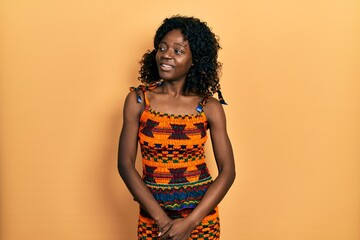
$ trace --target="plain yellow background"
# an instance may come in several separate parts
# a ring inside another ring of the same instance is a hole
[[[0,233],[0,240],[125,240],[136,239],[137,206],[117,173],[117,145],[122,122],[122,108],[129,86],[138,85],[138,62],[145,51],[152,47],[153,36],[164,18],[176,14],[193,15],[207,21],[217,35],[223,48],[220,52],[220,61],[224,63],[221,81],[224,98],[229,104],[225,109],[236,162],[237,178],[232,188],[220,205],[222,240],[360,240],[360,4],[359,0],[281,1],[212,1],[195,0],[169,1],[90,1],[2,0],[0,4],[1,30],[0,46],[1,106]],[[212,173],[217,176],[210,141],[207,146],[208,158]]]

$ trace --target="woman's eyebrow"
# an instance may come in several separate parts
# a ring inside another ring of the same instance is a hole
[[[174,44],[179,45],[183,47],[185,47],[189,44],[185,43],[187,42],[183,43],[175,42]]]
[[[186,42],[175,42],[174,45],[179,45],[183,47],[185,47],[189,44]],[[158,44],[162,44],[162,43],[167,45],[169,44],[165,41],[162,41]]]

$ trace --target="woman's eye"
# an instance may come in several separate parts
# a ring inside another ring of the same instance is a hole
[[[161,51],[165,51],[167,49],[163,46],[159,46],[158,50]]]
[[[176,49],[175,48],[175,53],[178,54],[182,54],[184,52],[182,50]]]

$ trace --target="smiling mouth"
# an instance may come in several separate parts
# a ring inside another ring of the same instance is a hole
[[[163,63],[162,62],[159,66],[161,70],[166,71],[168,71],[174,68],[174,66],[167,64]]]

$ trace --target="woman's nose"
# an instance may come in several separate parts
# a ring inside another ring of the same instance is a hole
[[[173,53],[171,49],[166,49],[166,50],[162,52],[162,56],[165,58],[172,58],[173,57]]]

